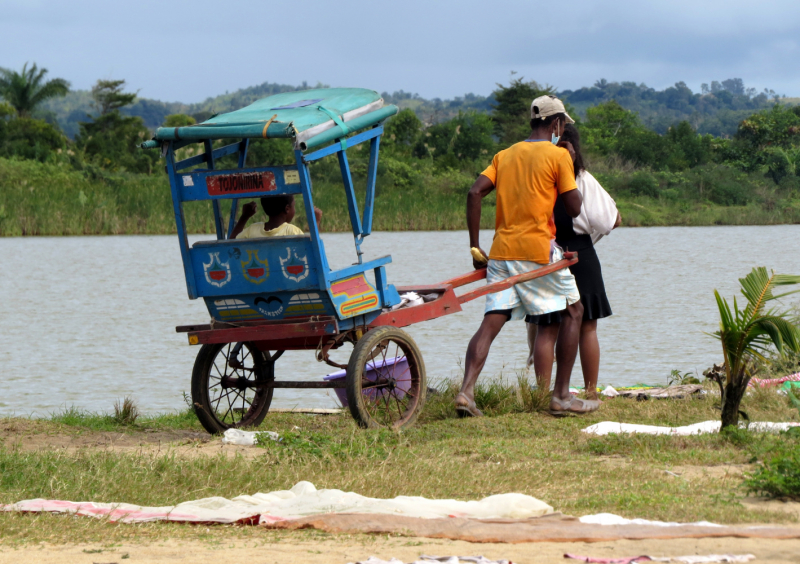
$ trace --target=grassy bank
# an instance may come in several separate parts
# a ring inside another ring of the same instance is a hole
[[[0,235],[171,234],[176,232],[167,178],[163,174],[147,175],[105,172],[93,169],[77,171],[66,165],[0,159]],[[386,165],[379,180],[374,222],[374,230],[452,230],[465,228],[465,196],[474,176],[458,171],[432,172],[428,170],[416,171],[400,161],[385,159]],[[673,195],[668,198],[649,196],[636,182],[647,184],[648,178],[636,180],[631,187],[625,172],[611,171],[600,177],[616,197],[626,226],[682,225],[742,225],[800,223],[800,199],[753,200],[743,205],[720,205],[705,201],[692,201],[675,197],[676,189],[666,188],[662,191]],[[313,170],[315,203],[325,212],[323,230],[336,232],[350,230],[343,188],[336,180],[337,168],[323,162]],[[213,217],[207,201],[184,205],[187,228],[191,233],[207,233],[213,231]],[[484,229],[493,227],[495,209],[493,195],[485,200],[482,222]],[[304,226],[304,216],[299,212],[296,224]],[[673,182],[657,178],[654,182]],[[684,184],[692,179],[678,179]]]
[[[405,433],[359,430],[347,414],[325,416],[270,414],[262,428],[281,432],[284,441],[246,449],[220,446],[219,438],[202,434],[195,419],[187,414],[140,419],[132,425],[114,425],[108,416],[69,411],[46,420],[0,419],[3,439],[0,448],[0,504],[35,498],[132,502],[147,505],[167,505],[190,499],[284,489],[306,479],[321,488],[337,488],[372,496],[420,495],[433,498],[475,499],[510,491],[531,494],[568,514],[611,512],[630,517],[684,521],[707,520],[724,523],[791,522],[790,514],[747,509],[739,503],[745,495],[742,472],[752,470],[755,462],[779,451],[800,448],[799,436],[740,433],[686,437],[620,436],[592,437],[579,430],[601,420],[676,426],[717,418],[713,397],[639,402],[620,398],[606,401],[598,414],[558,420],[537,411],[537,403],[525,399],[526,390],[507,386],[483,391],[478,401],[489,416],[476,420],[457,420],[452,410],[453,388],[431,398],[420,423]],[[204,535],[226,539],[252,536],[246,528],[198,528],[162,524],[119,526],[89,519],[0,513],[0,537],[6,542],[69,542],[77,534],[85,541],[115,542],[141,533],[150,540],[171,536]],[[746,397],[743,407],[753,420],[798,420],[798,411],[774,391],[760,391]]]

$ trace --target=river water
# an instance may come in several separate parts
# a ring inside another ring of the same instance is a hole
[[[209,320],[203,301],[187,299],[177,242],[174,236],[120,236],[112,237],[0,238],[0,375],[0,415],[45,415],[69,407],[108,412],[119,397],[132,396],[144,412],[152,413],[184,408],[183,392],[189,392],[192,365],[199,348],[188,346],[185,335],[175,333],[174,326]],[[738,279],[758,264],[785,274],[800,274],[800,226],[782,226],[618,229],[597,246],[614,315],[598,323],[602,354],[600,384],[664,383],[672,369],[700,372],[721,358],[719,343],[704,334],[718,328],[714,289],[729,297],[738,291]],[[389,232],[372,234],[365,243],[366,259],[390,253],[394,262],[387,267],[389,282],[399,285],[439,282],[472,269],[466,232]],[[481,299],[465,304],[465,311],[407,328],[422,350],[430,382],[459,376],[467,343],[481,321],[484,303]],[[493,346],[483,377],[513,377],[524,367],[528,349],[523,322],[509,323]],[[286,352],[276,367],[277,378],[317,379],[334,370],[316,362],[311,351]],[[277,389],[273,407],[335,407],[332,391]],[[332,267],[343,267],[355,261],[351,235],[327,234],[323,236]],[[572,384],[582,383],[580,368],[576,363]],[[489,248],[492,232],[482,232],[482,245]],[[345,363],[348,351],[338,351],[331,356]]]

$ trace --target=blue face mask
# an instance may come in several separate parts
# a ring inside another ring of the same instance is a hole
[[[561,135],[556,136],[554,132],[551,135],[551,140],[552,144],[557,145],[560,139]]]

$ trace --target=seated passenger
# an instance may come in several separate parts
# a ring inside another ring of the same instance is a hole
[[[279,195],[260,198],[262,207],[268,218],[267,222],[254,223],[245,229],[246,222],[256,214],[257,208],[256,202],[250,202],[243,206],[241,215],[231,234],[231,239],[248,239],[281,236],[289,236],[302,235],[303,231],[290,223],[295,215],[295,203],[293,195]],[[318,229],[321,223],[322,211],[315,207],[314,212]]]

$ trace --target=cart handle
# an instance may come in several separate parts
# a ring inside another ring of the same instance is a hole
[[[517,284],[547,275],[572,265],[578,262],[578,257],[577,252],[564,252],[564,259],[539,269],[507,278],[503,280],[486,285],[482,287],[466,293],[457,297],[459,304],[462,304],[488,294],[498,292],[509,288]],[[487,269],[483,268],[471,273],[458,277],[444,283],[447,284],[452,284],[454,288],[485,278]]]
[[[441,286],[450,285],[454,289],[485,279],[487,275],[487,268],[483,267],[472,271],[466,274],[458,276],[443,282],[440,284]]]

